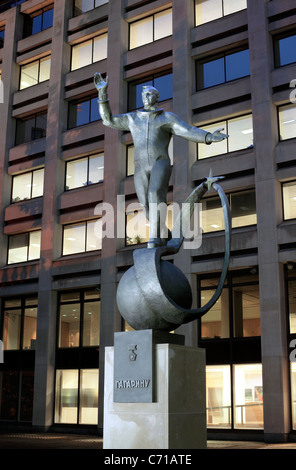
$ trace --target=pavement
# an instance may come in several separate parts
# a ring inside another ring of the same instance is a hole
[[[19,450],[68,450],[98,450],[103,449],[103,440],[100,436],[90,435],[66,434],[58,434],[46,433],[42,434],[30,433],[0,433],[0,447],[1,451],[14,449]],[[280,443],[280,444],[255,441],[246,441],[208,440],[207,447],[208,450],[258,450],[266,449],[283,450],[296,450],[296,442]]]

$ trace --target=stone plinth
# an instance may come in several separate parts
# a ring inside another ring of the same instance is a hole
[[[154,403],[114,403],[113,398],[114,348],[109,346],[105,350],[105,380],[104,403],[104,428],[103,443],[104,449],[201,449],[206,448],[207,437],[206,430],[205,363],[205,350],[173,344],[155,344],[155,350],[154,379],[155,395]]]

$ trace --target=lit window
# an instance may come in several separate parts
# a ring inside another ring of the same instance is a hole
[[[74,15],[77,16],[81,14],[86,12],[103,5],[109,2],[109,0],[75,0],[74,7]]]
[[[53,26],[53,13],[54,11],[52,6],[50,6],[37,11],[30,15],[25,15],[24,26],[24,35],[25,37],[36,34]]]
[[[137,109],[143,107],[142,94],[143,86],[150,86],[154,87],[158,90],[159,94],[159,101],[162,101],[173,98],[173,77],[171,73],[169,74],[153,77],[150,79],[140,80],[129,84],[129,110]]]
[[[168,9],[161,12],[155,14],[143,19],[134,22],[130,24],[130,38],[129,45],[130,49],[132,49],[152,42],[165,37],[172,35],[172,9]]]
[[[294,180],[293,182],[285,183],[283,185],[283,198],[284,218],[285,220],[292,219],[296,218],[296,183]]]
[[[231,428],[231,415],[232,417],[231,408],[231,388],[230,365],[219,365],[215,366],[206,366],[206,398],[207,420],[207,428],[217,428],[224,429]]]
[[[8,299],[4,301],[4,350],[29,349],[35,349],[37,324],[37,303],[38,305],[37,297],[35,298],[22,298]]]
[[[72,71],[104,59],[107,58],[107,42],[108,34],[103,34],[99,36],[83,42],[79,44],[72,46],[72,52],[71,69]]]
[[[56,370],[56,377],[55,410],[55,423],[66,424],[85,424],[94,425],[98,424],[98,403],[99,381],[99,369],[92,369],[72,370],[68,370]]]
[[[60,294],[59,319],[59,339],[58,344],[60,348],[98,346],[100,341],[100,293],[96,290],[85,290],[87,291],[82,291]]]
[[[27,118],[17,119],[16,124],[16,145],[20,145],[20,144],[46,137],[47,117],[47,113],[41,113],[25,117]]]
[[[42,196],[43,194],[44,169],[34,170],[34,171],[19,175],[13,177],[12,190],[12,202],[16,202],[22,200],[30,199]]]
[[[261,335],[260,318],[260,303],[258,277],[256,274],[251,275],[237,275],[229,273],[227,282],[222,291],[221,296],[212,309],[201,318],[201,335],[202,339],[214,339],[229,338],[231,330],[233,337],[255,337]],[[200,305],[203,306],[209,302],[215,292],[218,285],[219,278],[211,278],[209,279],[201,279],[200,284]],[[230,328],[230,320],[232,317],[233,328]]]
[[[229,196],[229,200],[232,216],[232,227],[234,228],[257,224],[255,190],[248,190],[234,193]],[[211,198],[206,198],[201,201],[202,207],[202,219],[201,221],[202,229],[204,233],[224,230],[224,218],[220,200],[219,198],[215,197]]]
[[[231,53],[225,55],[214,59],[197,62],[197,89],[199,90],[211,87],[244,77],[249,76],[250,74],[249,49],[245,49],[243,50]]]
[[[81,253],[89,251],[98,250],[102,248],[102,222],[100,218],[98,220],[83,222],[75,224],[65,225],[63,233],[63,255],[75,254],[76,253]]]
[[[288,35],[279,38],[275,38],[274,42],[275,60],[275,66],[278,67],[287,65],[296,62],[296,34],[292,35]]]
[[[282,106],[278,108],[279,123],[280,141],[291,139],[296,137],[296,104],[290,104],[288,105]]]
[[[263,396],[262,373],[262,364],[245,364],[243,365],[234,365],[234,427],[237,429],[263,429]]]
[[[69,129],[80,126],[99,120],[100,118],[99,110],[98,109],[97,96],[95,97],[90,97],[79,100],[74,101],[69,103],[69,107],[68,126]]]
[[[50,71],[51,57],[47,56],[38,60],[25,65],[21,65],[20,82],[20,90],[27,88],[42,82],[50,78]]]
[[[219,128],[223,128],[225,133],[229,135],[228,139],[224,139],[223,141],[210,145],[198,144],[198,158],[200,159],[207,158],[235,151],[251,148],[253,147],[253,128],[252,115],[247,115],[241,117],[227,120],[205,126],[200,126],[206,131],[212,133]]]
[[[247,8],[247,0],[195,0],[195,22],[196,26],[203,24],[233,13]]]
[[[66,190],[70,190],[76,188],[93,184],[103,181],[104,175],[104,154],[98,154],[67,162],[66,167]]]
[[[33,260],[41,258],[40,256],[41,230],[40,230],[27,233],[9,236],[8,259],[7,264],[17,263],[24,262]]]

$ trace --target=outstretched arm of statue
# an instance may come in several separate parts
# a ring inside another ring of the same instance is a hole
[[[169,125],[172,133],[176,135],[180,136],[188,140],[200,143],[210,144],[213,142],[219,142],[223,140],[229,136],[220,132],[224,129],[221,128],[212,133],[206,131],[190,125],[181,120],[178,116],[173,113],[167,113]]]
[[[100,73],[95,73],[94,78],[94,83],[96,88],[98,92],[98,103],[100,115],[102,119],[104,125],[111,127],[118,130],[129,130],[128,118],[126,114],[113,116],[111,110],[108,98],[107,87],[108,89],[108,77],[106,77],[106,82],[102,77]]]

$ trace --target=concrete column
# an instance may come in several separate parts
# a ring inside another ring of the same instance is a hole
[[[116,301],[116,277],[117,273],[116,262],[116,248],[124,246],[124,239],[117,239],[117,196],[120,192],[120,184],[125,176],[125,157],[124,148],[121,142],[121,133],[116,130],[105,127],[104,154],[104,202],[111,204],[114,211],[114,238],[104,238],[102,243],[101,264],[101,321],[99,375],[100,373],[99,410],[99,427],[103,427],[103,409],[104,359],[105,347],[113,345],[114,337],[113,332],[121,330],[121,317],[118,312]],[[124,19],[124,0],[109,2],[108,25],[108,45],[107,74],[109,79],[108,94],[113,115],[126,112],[126,93],[122,95],[123,83],[123,55],[128,46],[128,26]]]
[[[52,263],[60,253],[62,244],[61,235],[62,231],[59,225],[57,205],[59,195],[63,191],[64,171],[64,163],[60,160],[61,134],[65,129],[66,124],[67,108],[64,99],[64,74],[69,71],[70,55],[70,47],[66,44],[67,24],[68,18],[72,12],[69,0],[61,0],[55,3],[54,12],[51,59],[51,72],[49,84],[45,163],[42,228],[40,266],[38,308],[36,356],[35,367],[35,379],[33,421],[35,427],[45,431],[52,423],[54,395],[55,352],[56,344],[56,323],[57,311],[56,292],[51,291]]]
[[[192,71],[194,68],[192,63],[191,52],[190,32],[194,24],[194,3],[190,0],[173,0],[173,69],[173,111],[187,123],[192,124],[191,97],[193,90],[193,82]],[[191,167],[196,157],[196,144],[188,141],[179,137],[174,137],[173,186],[173,201],[181,206],[192,191],[191,180]],[[195,279],[191,276],[191,249],[184,249],[184,243],[181,250],[175,257],[175,263],[188,278],[191,283],[193,295],[196,293]],[[185,339],[186,345],[193,346],[197,346],[197,324],[194,322],[178,328],[178,333],[185,335]]]
[[[282,220],[281,199],[281,188],[276,176],[275,153],[275,148],[278,141],[277,120],[277,112],[272,100],[271,72],[273,68],[273,50],[272,39],[268,31],[268,23],[266,15],[267,0],[248,1],[249,44],[251,64],[251,77],[253,118],[256,147],[256,169],[255,174],[256,188],[257,222],[259,274],[262,354],[264,405],[264,431],[266,441],[285,441],[290,426],[289,413],[290,408],[289,393],[287,344],[286,315],[283,267],[279,262],[278,256],[277,225]],[[260,48],[255,47],[260,43]]]
[[[13,94],[18,90],[19,80],[19,67],[16,63],[16,50],[17,42],[21,37],[23,20],[19,12],[19,7],[15,7],[5,12],[6,21],[5,26],[5,32],[2,67],[2,75],[1,79],[4,87],[4,101],[0,105],[1,126],[0,127],[0,167],[2,170],[0,173],[0,211],[1,209],[0,224],[1,228],[0,233],[0,243],[1,247],[0,256],[0,266],[5,266],[7,259],[7,237],[3,233],[5,209],[10,203],[11,187],[11,177],[8,173],[8,165],[9,149],[15,145],[15,121],[12,117],[12,108]]]

